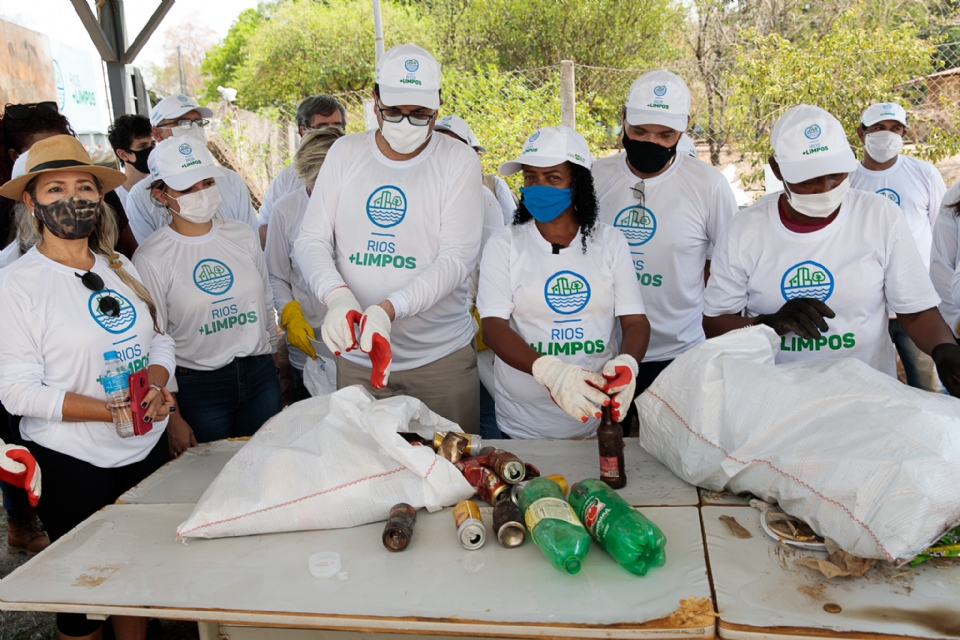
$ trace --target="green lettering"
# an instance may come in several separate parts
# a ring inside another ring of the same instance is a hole
[[[831,350],[839,350],[842,346],[842,340],[841,336],[835,334],[829,337],[829,346]]]
[[[227,329],[229,326],[227,321],[223,319],[218,319],[214,324],[214,332]]]
[[[367,254],[367,258],[369,258],[369,262],[368,264],[373,265],[380,266],[381,262],[381,255],[379,254],[373,255]],[[367,263],[366,258],[365,260],[365,265]]]
[[[805,349],[810,351],[814,350],[814,339],[806,339],[797,337],[797,342],[796,351],[801,351]]]
[[[823,336],[822,336],[818,338],[817,337],[815,344],[815,348],[818,352],[822,346],[826,346],[828,342],[827,338]]]
[[[228,319],[228,327],[231,328],[236,325],[238,321],[238,317],[234,315],[235,316],[230,316]]]
[[[855,342],[855,337],[853,333],[847,333],[843,335],[843,347],[849,349],[854,347],[856,343]]]
[[[416,258],[414,257],[407,257],[405,260],[405,265],[407,269],[416,269]]]
[[[596,353],[598,354],[603,353],[605,348],[603,340],[597,340],[596,343]]]
[[[247,313],[248,322],[252,324],[257,322],[257,319],[256,312],[252,311]]]
[[[393,260],[393,256],[387,254],[383,254],[381,258],[381,266],[385,267],[391,264]]]
[[[660,287],[662,284],[662,276],[658,274],[654,276],[653,281],[653,286],[656,287]]]
[[[561,354],[568,355],[572,355],[570,348],[570,343],[551,343],[554,347],[554,351],[553,355],[557,355]]]
[[[786,336],[781,336],[781,351],[791,351],[792,349],[787,346],[786,341]]]

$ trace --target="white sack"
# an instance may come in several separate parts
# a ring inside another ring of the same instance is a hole
[[[392,506],[400,502],[434,511],[474,496],[474,490],[455,467],[427,446],[412,446],[397,433],[411,431],[431,440],[436,430],[462,431],[457,425],[430,411],[421,401],[404,395],[377,401],[359,385],[297,403],[275,416],[231,459],[203,495],[187,520],[176,529],[179,536],[211,538],[291,531],[350,527],[386,519]]]
[[[639,444],[686,481],[713,491],[749,492],[806,521],[818,534],[835,540],[841,549],[858,557],[900,561],[912,558],[960,520],[960,403],[958,399],[913,389],[855,359],[808,360],[775,366],[774,358],[781,341],[769,327],[759,326],[736,331],[698,345],[675,360],[637,400],[641,424]]]
[[[332,393],[336,391],[336,365],[334,359],[325,357],[318,353],[316,360],[308,357],[304,366],[303,374],[304,384],[311,396],[315,397],[320,395]]]

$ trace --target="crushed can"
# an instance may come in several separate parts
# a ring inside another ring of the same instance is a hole
[[[482,447],[480,436],[471,434],[456,432],[468,439],[468,442],[466,450],[466,455],[471,456],[476,456]],[[434,436],[432,444],[435,451],[438,450],[448,432],[446,431],[437,431]]]
[[[478,458],[466,458],[455,464],[462,473],[469,484],[475,488],[479,498],[494,506],[500,501],[509,499],[510,495],[509,486],[490,469],[482,465]]]
[[[465,435],[459,432],[451,432],[446,433],[437,450],[437,454],[446,459],[452,463],[456,463],[466,456],[466,452],[469,441]]]
[[[486,466],[492,470],[507,483],[512,485],[524,480],[526,473],[526,469],[522,460],[514,454],[501,449],[494,449],[485,456]]]

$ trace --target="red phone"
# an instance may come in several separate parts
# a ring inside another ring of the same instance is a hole
[[[152,430],[154,424],[144,421],[146,413],[145,409],[141,408],[141,404],[150,388],[148,376],[148,371],[144,369],[130,374],[129,379],[130,403],[133,420],[134,434],[138,436],[143,435]]]

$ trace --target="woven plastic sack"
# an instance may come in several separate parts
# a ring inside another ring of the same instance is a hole
[[[640,445],[686,481],[713,491],[749,492],[806,521],[819,535],[833,539],[843,550],[858,557],[882,559],[898,563],[912,558],[960,521],[960,403],[958,399],[913,389],[855,359],[808,360],[775,366],[774,359],[781,340],[770,328],[760,326],[732,332],[697,346],[676,359],[636,401],[641,420]]]
[[[303,376],[304,384],[311,396],[315,397],[320,395],[332,393],[336,391],[336,364],[334,359],[325,356],[318,353],[317,359],[307,358],[303,371]]]
[[[270,420],[228,463],[204,493],[188,519],[177,528],[178,536],[212,538],[292,531],[350,527],[386,519],[392,506],[401,502],[435,511],[473,496],[475,491],[452,464],[439,456],[428,446],[411,446],[398,433],[411,431],[431,440],[436,430],[462,431],[457,425],[430,411],[421,401],[404,395],[377,401],[361,387],[355,385],[327,395],[297,402]]]

